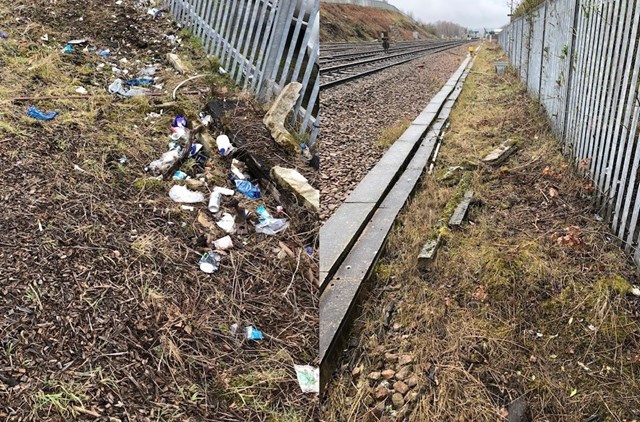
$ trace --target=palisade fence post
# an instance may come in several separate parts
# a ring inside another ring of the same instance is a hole
[[[541,59],[539,80],[538,97],[542,103],[542,96],[543,88],[542,90],[543,78],[543,73],[545,57],[545,50],[546,26],[548,14],[548,0],[545,0],[544,5],[544,11],[545,9],[542,27],[543,29],[542,37],[541,54]]]
[[[274,29],[268,46],[265,66],[263,67],[264,71],[264,75],[263,79],[257,87],[257,91],[260,98],[267,102],[271,100],[273,95],[277,74],[280,67],[280,60],[287,42],[288,33],[291,20],[290,17],[293,16],[296,4],[296,0],[279,0],[277,4],[278,8],[274,25]]]
[[[571,89],[574,76],[574,60],[576,44],[578,19],[580,8],[580,0],[576,0],[575,3],[573,22],[571,32],[571,44],[567,59],[569,66],[567,82],[567,94],[565,97],[565,108],[563,129],[562,130],[561,135],[564,142],[564,153],[566,154],[571,152],[567,150],[572,143],[569,143],[567,130],[570,113],[570,105],[573,95],[573,90]]]

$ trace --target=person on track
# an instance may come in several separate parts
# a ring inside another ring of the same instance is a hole
[[[388,54],[390,46],[389,39],[387,32],[384,32],[383,31],[381,41],[382,39],[382,46],[385,53],[386,54]]]

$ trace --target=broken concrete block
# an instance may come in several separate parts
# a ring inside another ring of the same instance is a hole
[[[170,53],[166,55],[169,62],[174,68],[178,73],[183,74],[187,72],[188,71],[188,67],[184,64],[177,54]]]
[[[426,242],[423,247],[418,257],[418,261],[420,266],[424,267],[430,263],[435,257],[438,248],[441,242],[441,236],[438,236],[437,239],[431,239]]]
[[[285,127],[286,117],[291,111],[297,101],[303,85],[297,82],[293,82],[284,87],[284,88],[273,104],[271,108],[264,117],[264,123],[271,133],[275,141],[284,147],[293,152],[297,151],[298,147],[297,141]]]
[[[501,145],[489,154],[482,160],[485,164],[494,165],[498,165],[505,161],[507,158],[517,150],[517,144],[511,140],[507,140]]]
[[[295,170],[281,167],[280,166],[276,166],[271,169],[271,175],[279,186],[294,193],[296,197],[300,199],[305,207],[315,212],[319,212],[319,191],[311,186],[305,177]]]
[[[465,193],[463,198],[455,210],[449,221],[449,226],[460,226],[465,217],[470,204],[474,194],[473,190],[469,190],[465,192]]]

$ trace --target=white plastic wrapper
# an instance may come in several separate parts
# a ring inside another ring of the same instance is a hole
[[[169,196],[174,202],[185,203],[197,203],[206,201],[204,195],[200,192],[190,191],[187,187],[179,185],[174,185],[169,192]]]
[[[303,393],[319,393],[320,388],[319,385],[319,368],[306,365],[294,365],[298,381],[301,389]]]

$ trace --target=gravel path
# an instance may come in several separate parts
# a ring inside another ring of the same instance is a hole
[[[327,220],[334,211],[382,156],[385,150],[375,145],[376,141],[385,128],[392,127],[405,119],[412,120],[424,109],[434,95],[439,91],[466,56],[468,46],[464,46],[433,55],[402,65],[385,70],[370,77],[357,80],[322,92],[320,103],[322,120],[322,143],[321,220]]]

